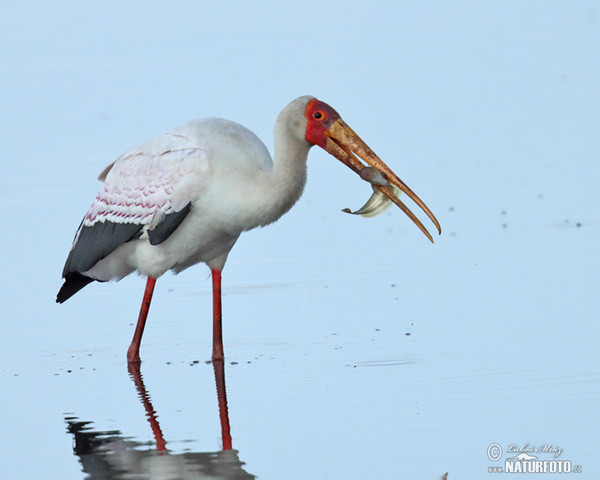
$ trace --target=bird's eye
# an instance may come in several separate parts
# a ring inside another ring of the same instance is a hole
[[[318,120],[322,119],[324,116],[322,112],[318,111],[313,114],[313,117]]]

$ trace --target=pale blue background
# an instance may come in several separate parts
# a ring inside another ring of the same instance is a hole
[[[339,213],[343,207],[358,208],[371,192],[368,186],[321,150],[310,152],[308,188],[297,206],[274,226],[244,235],[233,251],[224,273],[225,344],[227,376],[233,443],[247,471],[263,479],[346,478],[437,479],[448,470],[450,479],[496,478],[486,453],[489,443],[562,446],[562,458],[583,466],[579,478],[598,478],[599,379],[599,291],[600,1],[317,2],[92,1],[24,2],[4,1],[0,16],[0,178],[2,274],[0,340],[0,478],[84,478],[64,425],[65,413],[93,423],[98,430],[117,429],[141,442],[153,439],[124,363],[143,288],[143,280],[133,277],[116,284],[90,286],[61,307],[54,303],[63,263],[76,227],[100,185],[95,179],[104,166],[133,144],[198,116],[225,116],[248,126],[271,147],[273,121],[284,104],[307,92],[331,103],[372,148],[426,201],[442,223],[444,233],[432,246],[397,209],[371,221]],[[177,277],[169,275],[159,280],[142,350],[142,371],[170,449],[209,452],[221,448],[212,368],[202,362],[210,356],[210,304],[208,270],[200,265]]]

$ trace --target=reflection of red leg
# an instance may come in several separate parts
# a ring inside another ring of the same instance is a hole
[[[156,442],[156,447],[158,451],[166,451],[166,441],[165,441],[157,419],[157,414],[153,407],[149,396],[147,393],[141,374],[139,362],[128,362],[128,369],[130,376],[134,382],[139,398],[141,399],[149,422]]]
[[[222,319],[221,296],[221,271],[216,269],[212,269],[213,305],[213,342],[212,361],[224,359],[222,331]]]
[[[224,363],[222,360],[217,360],[212,362],[214,370],[216,383],[219,413],[222,434],[223,450],[232,450],[232,443],[228,413],[228,409],[226,393]]]
[[[128,350],[127,355],[128,363],[141,363],[139,352],[141,341],[152,297],[156,279],[151,277],[148,277],[138,320],[132,341]]]

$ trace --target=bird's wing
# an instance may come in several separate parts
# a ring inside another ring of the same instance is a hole
[[[147,234],[151,244],[155,245],[163,242],[173,233],[191,209],[191,202],[198,198],[203,188],[209,166],[206,152],[183,135],[163,134],[126,152],[103,171],[100,177],[104,179],[103,186],[84,218],[77,232],[63,271],[63,277],[72,272],[86,272],[121,245]]]

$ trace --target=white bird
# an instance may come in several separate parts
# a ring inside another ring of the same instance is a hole
[[[302,96],[289,103],[278,116],[274,131],[274,161],[258,137],[246,128],[232,121],[216,118],[195,120],[164,134],[159,135],[127,151],[103,170],[98,179],[105,182],[78,229],[62,273],[64,282],[55,300],[61,304],[92,281],[119,280],[135,271],[148,278],[136,330],[127,354],[128,363],[140,362],[139,347],[156,279],[170,269],[177,273],[202,261],[211,268],[213,291],[213,360],[223,360],[221,321],[221,272],[231,249],[242,232],[275,222],[294,205],[305,187],[307,158],[310,147],[317,145],[329,152],[372,184],[375,193],[366,205],[356,213],[371,216],[380,212],[393,202],[401,208],[432,242],[432,237],[420,221],[398,198],[395,193],[404,192],[424,211],[441,234],[439,222],[421,199],[397,177],[345,123],[331,106],[310,96]],[[371,165],[364,165],[359,158]]]

